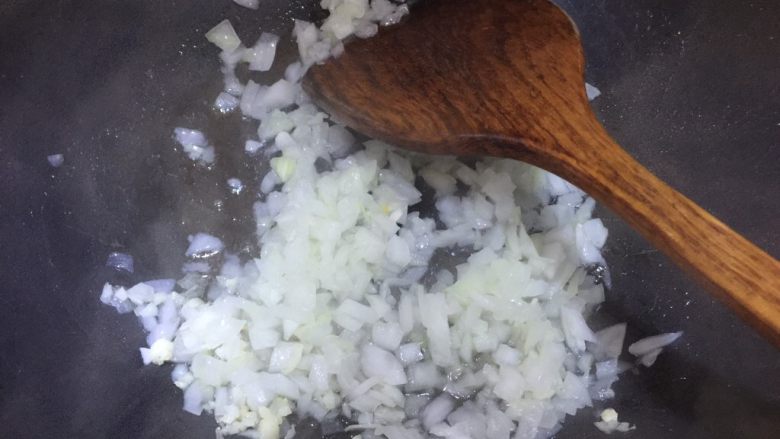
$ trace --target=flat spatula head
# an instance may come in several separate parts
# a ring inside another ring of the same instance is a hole
[[[374,38],[349,42],[341,56],[310,69],[303,85],[316,101],[341,120],[361,132],[408,148],[433,153],[502,155],[484,148],[493,148],[488,139],[517,138],[528,148],[548,148],[545,144],[556,143],[549,130],[565,130],[559,119],[572,114],[590,114],[584,91],[583,72],[584,61],[577,29],[565,13],[547,0],[427,0],[414,9],[404,24],[381,30]]]

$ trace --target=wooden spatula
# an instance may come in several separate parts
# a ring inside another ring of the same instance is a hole
[[[382,30],[377,37],[348,43],[344,54],[310,70],[303,85],[316,101],[342,121],[361,132],[409,149],[433,154],[480,155],[518,159],[542,167],[576,184],[617,213],[653,244],[666,253],[771,340],[780,346],[780,263],[650,173],[612,140],[590,109],[584,90],[584,57],[576,27],[564,12],[547,0],[427,0],[412,12],[406,24]]]

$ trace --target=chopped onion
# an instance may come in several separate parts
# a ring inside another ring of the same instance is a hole
[[[437,366],[431,362],[421,362],[411,365],[408,369],[409,373],[408,378],[408,383],[405,387],[406,392],[417,392],[435,388],[441,388],[446,380]]]
[[[614,395],[611,387],[625,366],[617,361],[625,333],[625,324],[592,333],[584,317],[604,299],[604,290],[587,271],[591,264],[605,266],[601,252],[608,234],[600,220],[592,219],[594,201],[562,178],[517,161],[488,159],[468,165],[455,158],[410,154],[373,139],[360,144],[351,131],[314,106],[299,84],[310,65],[342,53],[347,36],[370,37],[380,25],[395,23],[408,12],[407,5],[387,0],[323,0],[320,5],[329,12],[321,26],[298,20],[293,31],[300,57],[270,81],[242,83],[235,71],[238,62],[249,62],[249,70],[270,71],[280,37],[264,32],[253,47],[245,48],[227,19],[208,32],[207,39],[219,47],[225,86],[214,105],[222,113],[239,108],[259,137],[244,144],[247,154],[263,152],[271,169],[251,180],[260,182],[253,209],[257,241],[241,248],[260,249],[240,261],[219,238],[202,232],[191,236],[182,280],[149,281],[127,288],[105,285],[99,299],[123,312],[134,312],[149,335],[140,356],[146,364],[175,363],[171,380],[184,391],[184,409],[191,413],[213,412],[221,435],[245,435],[272,438],[294,435],[284,422],[292,412],[322,421],[343,414],[358,423],[348,429],[398,439],[438,436],[500,439],[550,436],[578,409]],[[215,150],[201,131],[177,127],[174,136],[189,158],[207,166],[215,161]],[[437,253],[469,254],[458,267],[438,266]],[[253,186],[231,177],[226,186],[235,194]],[[642,353],[639,362],[651,364],[661,347]],[[433,197],[435,212],[419,208],[424,197]],[[239,0],[242,6],[259,7],[257,0]]]
[[[199,131],[185,128],[176,128],[174,131],[175,137],[177,141],[191,160],[198,161],[205,164],[212,164],[215,158],[215,152],[213,147],[209,146],[207,141],[203,133]]]
[[[626,323],[621,323],[602,329],[595,334],[596,342],[590,350],[594,355],[597,360],[602,360],[610,358],[618,358],[622,352],[624,340],[626,332]]]
[[[403,333],[400,327],[400,325],[394,322],[388,323],[379,322],[374,325],[372,331],[372,341],[378,346],[389,351],[393,351],[399,348],[403,337]]]
[[[435,364],[442,366],[448,366],[452,364],[454,359],[452,354],[451,347],[450,328],[447,320],[448,308],[444,293],[437,293],[435,294],[418,294],[418,301],[420,309],[426,311],[421,313],[421,322],[426,329],[429,345],[431,352],[431,356]]]
[[[626,422],[619,422],[617,412],[613,409],[609,408],[602,411],[600,415],[600,421],[595,422],[594,424],[598,429],[607,434],[610,434],[616,431],[621,432],[627,432],[636,428],[635,427]]]
[[[158,365],[160,365],[167,361],[171,360],[173,352],[173,345],[169,340],[159,339],[152,344],[149,348],[141,348],[140,350],[144,364],[148,364],[152,363]]]
[[[250,154],[254,154],[256,153],[265,146],[264,143],[253,140],[247,140],[245,143],[245,151]]]
[[[62,154],[55,154],[47,156],[47,159],[49,163],[52,167],[60,167],[64,162],[64,155]]]
[[[274,346],[268,369],[269,372],[281,372],[288,374],[294,370],[297,367],[301,360],[303,352],[303,346],[299,343],[294,343],[280,342]]]
[[[160,293],[169,293],[173,291],[176,283],[175,279],[156,279],[143,282],[147,285],[153,288],[155,292]]]
[[[260,0],[233,0],[235,3],[244,7],[251,9],[258,9]]]
[[[658,355],[662,352],[663,348],[657,348],[645,354],[641,355],[638,361],[641,364],[646,367],[650,367],[654,364],[657,359]]]
[[[271,159],[270,164],[272,169],[282,182],[286,182],[291,178],[295,171],[296,163],[294,159],[287,157],[284,156]]]
[[[361,363],[362,371],[369,377],[376,378],[390,385],[399,385],[407,383],[407,378],[402,365],[393,354],[378,347],[370,344],[363,347],[361,354]]]
[[[409,365],[423,360],[424,356],[419,343],[407,343],[399,347],[398,356],[401,361],[404,365]]]
[[[139,283],[130,288],[126,292],[127,298],[135,304],[137,305],[141,305],[152,301],[155,291],[153,287],[144,283]]]
[[[244,187],[244,186],[241,180],[237,178],[230,178],[227,180],[227,184],[233,194],[237,195],[241,193],[243,191]]]
[[[501,344],[495,352],[494,357],[497,364],[501,365],[510,366],[515,366],[519,364],[521,359],[521,354],[517,349],[512,348],[505,344]]]
[[[561,307],[560,311],[562,324],[567,344],[570,348],[578,352],[585,351],[585,341],[592,342],[596,340],[595,334],[590,330],[581,313],[580,313],[569,307]]]
[[[586,82],[585,86],[587,99],[591,101],[595,99],[599,96],[601,95],[601,91],[599,89],[592,85]]]
[[[226,19],[222,21],[206,33],[206,38],[222,50],[227,52],[231,52],[237,49],[241,44],[240,38],[237,35],[230,21]]]
[[[221,92],[218,96],[215,101],[214,106],[219,112],[224,114],[232,111],[239,106],[239,99],[231,94],[225,92]]]
[[[284,79],[281,79],[272,85],[256,98],[254,105],[258,106],[264,110],[269,111],[280,108],[286,107],[294,103],[298,89],[295,85]]]
[[[249,63],[249,69],[256,71],[269,71],[275,58],[277,44],[279,40],[279,36],[271,33],[263,32],[254,46],[244,52],[243,60]]]
[[[189,257],[201,257],[210,255],[221,251],[224,247],[224,245],[220,239],[208,234],[203,233],[199,233],[188,237],[190,243],[185,253]]]
[[[258,130],[258,134],[261,139],[272,139],[282,132],[288,132],[295,128],[295,122],[288,114],[278,110],[273,110],[266,118],[262,120],[261,124]]]
[[[629,353],[635,356],[639,357],[666,346],[672,343],[682,336],[682,332],[676,332],[672,333],[666,333],[645,338],[631,344],[628,348]]]
[[[430,429],[444,420],[455,407],[455,403],[454,399],[444,392],[428,404],[422,411],[420,415],[421,422],[426,429]]]
[[[113,252],[108,255],[106,266],[119,270],[125,271],[129,273],[134,273],[134,261],[132,256],[128,254],[117,252]]]

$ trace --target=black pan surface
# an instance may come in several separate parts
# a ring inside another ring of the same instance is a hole
[[[251,192],[231,197],[224,179],[235,175],[253,184],[264,165],[241,154],[242,140],[252,131],[236,116],[221,118],[209,109],[222,84],[216,52],[202,35],[222,18],[230,18],[248,42],[264,31],[281,32],[290,28],[293,18],[317,18],[315,1],[262,0],[260,12],[245,10],[226,0],[193,1],[113,0],[13,0],[0,3],[0,412],[0,438],[212,438],[215,425],[210,416],[195,417],[181,411],[181,393],[169,383],[170,367],[143,367],[137,350],[145,337],[135,319],[98,303],[99,289],[107,279],[130,281],[178,276],[188,233],[218,230],[234,250],[251,251],[252,224],[241,216],[252,202]],[[778,258],[780,251],[780,1],[561,0],[582,30],[588,61],[587,79],[605,93],[593,105],[613,136],[651,170]],[[626,374],[616,387],[618,398],[608,403],[639,428],[628,435],[634,438],[774,438],[780,436],[780,356],[776,349],[752,331],[607,210],[600,211],[611,232],[606,255],[615,283],[602,310],[606,320],[629,322],[628,341],[660,332],[684,330],[684,338],[662,354],[654,368]],[[176,150],[171,134],[174,126],[204,128],[217,146],[220,161],[210,173],[197,169]],[[593,426],[594,411],[583,410],[557,435],[561,438],[603,438]],[[123,280],[103,265],[110,251],[130,252],[136,259],[135,275]],[[49,166],[46,155],[63,152],[66,164],[56,169]]]

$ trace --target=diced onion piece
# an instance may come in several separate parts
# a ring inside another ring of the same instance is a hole
[[[270,163],[272,168],[281,181],[284,182],[288,181],[292,176],[294,172],[296,167],[296,163],[293,159],[288,157],[283,156],[271,159]]]
[[[657,359],[658,355],[662,352],[663,348],[658,348],[641,355],[638,361],[639,363],[646,367],[650,367],[654,364]]]
[[[626,323],[621,323],[602,329],[595,334],[596,338],[596,342],[590,350],[598,360],[602,360],[610,358],[618,358],[622,352],[624,340],[626,332]]]
[[[239,106],[239,99],[231,94],[225,92],[221,92],[218,96],[215,101],[214,106],[219,112],[224,114],[232,111]]]
[[[122,270],[130,273],[134,273],[134,261],[132,256],[124,253],[117,252],[113,252],[109,254],[106,262],[106,266],[111,267],[118,270]]]
[[[406,241],[398,236],[394,235],[390,239],[387,245],[386,256],[390,262],[399,266],[400,267],[406,267],[411,262],[412,256],[411,251]]]
[[[390,385],[400,385],[407,383],[407,378],[403,366],[400,362],[393,354],[378,347],[370,344],[364,346],[361,352],[361,367],[366,376],[376,378]]]
[[[52,167],[60,167],[64,162],[64,155],[62,154],[54,154],[47,156],[47,160]]]
[[[433,389],[441,388],[445,381],[444,377],[437,366],[431,362],[419,362],[408,367],[408,384],[404,387],[407,392],[429,391]]]
[[[235,3],[244,7],[251,9],[255,9],[255,10],[259,8],[259,1],[261,0],[233,0]]]
[[[152,344],[149,348],[142,348],[140,349],[144,365],[152,363],[158,365],[160,365],[167,361],[171,361],[173,354],[173,344],[171,341],[163,339],[159,339]]]
[[[253,140],[247,140],[245,143],[245,151],[248,153],[253,154],[257,153],[260,149],[264,147],[264,143]]]
[[[404,365],[409,365],[423,360],[424,356],[419,343],[407,343],[399,347],[398,357]]]
[[[393,351],[399,348],[401,341],[403,337],[403,333],[400,327],[397,323],[389,323],[379,322],[374,325],[372,331],[372,341],[378,346],[389,351]]]
[[[435,364],[442,366],[450,366],[454,360],[451,348],[450,329],[448,321],[448,307],[444,293],[437,293],[435,294],[418,294],[418,300],[420,309],[426,311],[421,313],[421,322],[426,329],[432,358]]]
[[[601,91],[599,89],[592,85],[588,83],[585,84],[586,95],[588,100],[591,101],[595,99],[601,95]]]
[[[233,194],[237,195],[241,193],[244,189],[244,185],[240,179],[236,178],[230,178],[227,180],[227,184]]]
[[[254,46],[246,50],[243,56],[243,60],[249,63],[249,69],[256,71],[269,71],[275,58],[277,44],[279,40],[279,36],[271,33],[263,32]]]
[[[510,366],[515,366],[519,364],[521,359],[521,353],[516,349],[512,348],[505,344],[500,344],[494,354],[494,357],[497,364],[501,365]]]
[[[207,164],[213,163],[215,157],[215,152],[213,147],[209,146],[203,133],[199,131],[185,128],[176,128],[174,131],[175,137],[177,141],[191,160],[198,161]]]
[[[280,342],[274,346],[268,369],[269,372],[280,372],[288,374],[296,368],[300,362],[303,354],[303,345],[299,343]]]
[[[676,332],[672,333],[666,333],[648,337],[635,342],[628,347],[628,351],[633,355],[638,357],[649,353],[659,348],[662,348],[672,343],[682,336],[682,332]]]
[[[617,431],[620,432],[627,432],[636,428],[635,427],[626,422],[619,422],[617,412],[613,409],[609,408],[602,411],[600,415],[600,421],[595,422],[594,424],[598,429],[607,434],[610,434]]]
[[[197,257],[207,256],[221,251],[224,249],[224,245],[220,239],[212,235],[204,233],[198,233],[189,237],[188,236],[189,245],[185,253],[189,257],[199,256]]]
[[[565,306],[560,309],[561,316],[561,320],[566,340],[567,345],[573,350],[580,352],[585,350],[585,341],[592,342],[596,340],[595,334],[590,329],[584,319],[582,314],[569,307]]]
[[[423,410],[420,416],[423,425],[426,429],[430,429],[435,425],[444,420],[455,407],[455,403],[454,399],[444,392],[428,404]]]
[[[300,86],[292,83],[284,79],[280,79],[280,80],[271,85],[268,89],[258,96],[255,104],[268,111],[289,106],[295,102],[295,98],[298,92]]]
[[[241,42],[232,25],[229,20],[225,19],[219,23],[206,33],[206,38],[222,50],[229,52],[236,50],[241,44]]]
[[[291,131],[295,126],[293,119],[286,113],[279,110],[274,110],[262,121],[258,131],[259,138],[266,140],[275,138],[279,133]]]

